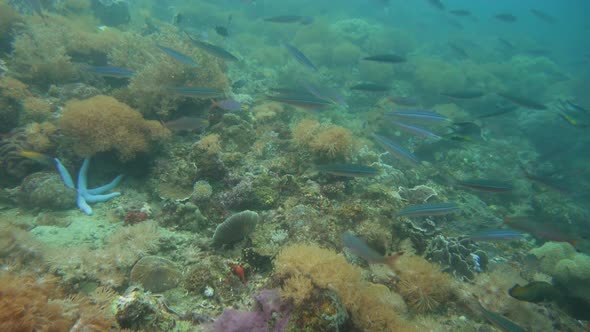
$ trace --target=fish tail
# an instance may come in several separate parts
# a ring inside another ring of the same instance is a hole
[[[386,257],[385,256],[384,264],[390,267],[390,268],[394,268],[398,258],[404,254],[404,252],[398,252]]]

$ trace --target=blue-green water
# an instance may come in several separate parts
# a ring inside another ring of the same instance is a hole
[[[590,51],[587,1],[453,1],[449,0],[261,1],[236,0],[198,1],[0,0],[0,331],[121,331],[492,331],[585,331],[590,310],[590,137]]]

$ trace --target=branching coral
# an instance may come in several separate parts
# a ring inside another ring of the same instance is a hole
[[[398,301],[387,290],[367,282],[363,280],[361,269],[348,263],[345,258],[331,250],[321,248],[314,245],[296,244],[285,248],[277,257],[275,261],[275,267],[276,277],[285,282],[285,289],[289,292],[282,296],[297,299],[302,299],[310,296],[309,292],[313,290],[307,281],[301,283],[301,278],[308,278],[315,288],[329,289],[334,291],[351,314],[352,320],[357,328],[369,331],[414,331],[414,328],[405,323],[398,315],[400,306],[397,305]],[[291,278],[299,278],[299,281],[287,281]]]
[[[117,152],[121,160],[128,160],[134,157],[138,153],[148,151],[150,141],[162,140],[170,135],[169,131],[156,121],[144,120],[140,113],[111,97],[105,96],[96,96],[82,101],[74,100],[67,103],[65,111],[61,119],[60,124],[65,136],[73,141],[74,151],[81,156],[88,157],[100,152],[113,150]]]

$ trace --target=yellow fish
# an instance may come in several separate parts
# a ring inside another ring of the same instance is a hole
[[[26,150],[21,150],[16,153],[16,154],[22,157],[24,157],[35,161],[41,164],[43,164],[47,165],[51,163],[52,159],[50,156],[38,152]]]

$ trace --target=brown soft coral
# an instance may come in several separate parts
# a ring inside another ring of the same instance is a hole
[[[166,138],[170,135],[169,131],[155,121],[144,120],[141,114],[128,106],[109,96],[100,95],[84,100],[74,100],[67,103],[60,124],[65,136],[73,141],[74,151],[79,155],[85,157],[91,156],[99,152],[109,151],[113,150],[117,152],[121,160],[130,160],[138,153],[147,151],[149,147],[149,142]]]
[[[36,279],[31,276],[27,276],[19,277],[5,272],[0,278],[0,330],[17,332],[20,331],[68,331],[73,325],[72,321],[65,317],[62,306],[51,300],[59,298],[64,295],[58,289],[56,279],[52,278],[46,278]]]
[[[335,159],[338,157],[348,157],[352,149],[352,135],[350,131],[343,127],[335,125],[322,125],[314,120],[304,119],[292,129],[292,134],[295,142],[300,145],[305,146],[320,157],[326,157],[330,159]]]
[[[293,300],[296,304],[304,302],[310,295],[314,288],[327,289],[333,290],[350,313],[353,321],[357,328],[368,331],[416,331],[398,315],[404,306],[396,295],[383,286],[370,283],[362,279],[362,269],[348,263],[344,257],[329,249],[324,249],[314,245],[296,244],[284,249],[277,257],[275,261],[275,275],[283,282],[282,297]]]

